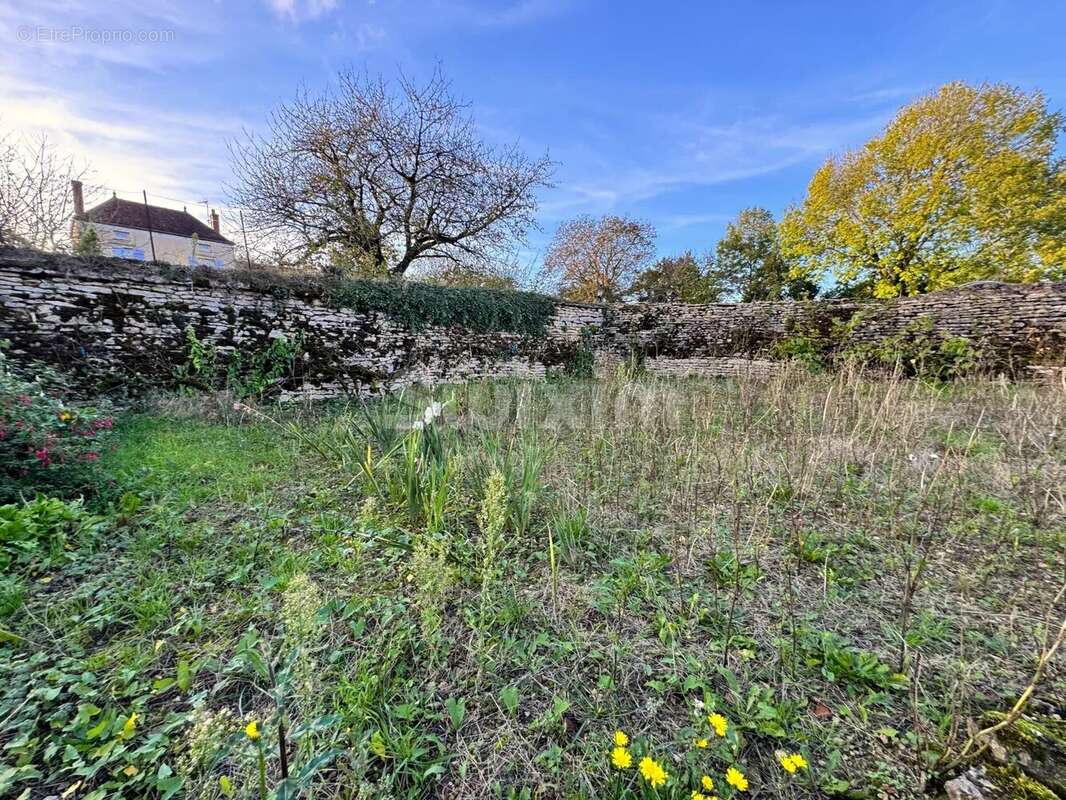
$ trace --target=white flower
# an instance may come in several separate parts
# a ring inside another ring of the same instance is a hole
[[[432,403],[425,409],[423,419],[425,425],[430,425],[441,413],[443,409],[443,405],[439,402],[435,402]]]
[[[424,424],[422,420],[416,420],[412,425],[412,430],[420,431],[424,428]]]

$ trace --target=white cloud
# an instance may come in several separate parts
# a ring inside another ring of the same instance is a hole
[[[92,171],[90,181],[108,191],[117,190],[121,196],[135,196],[143,189],[156,198],[169,197],[175,200],[159,204],[178,206],[207,198],[215,204],[222,198],[226,169],[225,138],[240,130],[240,121],[236,119],[158,112],[117,102],[103,103],[98,100],[88,103],[82,97],[69,95],[38,85],[17,82],[0,77],[0,129],[27,135],[43,134],[64,153],[74,155],[78,163],[86,163]]]
[[[268,4],[275,15],[292,22],[317,19],[334,11],[337,6],[337,0],[268,0]]]
[[[541,205],[546,219],[558,219],[577,213],[599,214],[630,210],[638,204],[686,187],[710,186],[770,174],[805,162],[816,163],[830,153],[864,140],[888,120],[885,112],[836,122],[799,122],[779,116],[748,117],[725,124],[705,122],[691,116],[664,116],[618,132],[618,139],[597,137],[598,148],[594,151],[581,147],[561,155],[563,166],[557,178],[558,189]],[[720,220],[713,216],[666,220],[664,224],[676,227]],[[643,149],[622,148],[621,143],[635,140],[649,143]]]

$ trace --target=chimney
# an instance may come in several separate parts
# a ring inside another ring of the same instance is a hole
[[[219,216],[216,210],[211,210],[211,226],[216,234],[220,234],[220,227]]]
[[[75,216],[80,216],[84,214],[83,184],[78,180],[72,180],[71,183]]]

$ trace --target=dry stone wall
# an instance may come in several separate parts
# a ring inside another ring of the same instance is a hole
[[[1060,358],[1066,339],[1066,284],[1010,285],[986,282],[935,294],[880,303],[830,301],[704,305],[643,304],[604,306],[558,303],[542,337],[502,331],[479,332],[451,325],[414,330],[379,312],[362,313],[333,305],[319,292],[276,292],[245,280],[207,271],[143,265],[109,259],[83,259],[24,251],[0,252],[0,339],[10,340],[10,356],[43,361],[81,375],[96,389],[169,385],[190,354],[186,329],[221,353],[260,353],[279,337],[300,341],[298,356],[284,392],[314,398],[383,392],[416,383],[428,384],[491,377],[540,377],[573,361],[582,348],[595,350],[597,363],[608,364],[639,354],[648,371],[672,374],[763,375],[775,368],[768,356],[775,341],[801,332],[846,330],[849,343],[874,343],[907,330],[917,321],[928,321],[942,334],[978,340],[1015,369],[1037,359]]]

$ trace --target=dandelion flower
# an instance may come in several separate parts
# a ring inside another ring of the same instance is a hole
[[[708,716],[708,721],[715,731],[716,735],[720,737],[724,737],[728,729],[728,722],[725,717],[718,713],[714,713]]]
[[[777,757],[781,765],[785,771],[791,774],[796,772],[797,768],[792,756],[782,753],[778,753]]]
[[[611,755],[611,764],[617,769],[621,770],[630,768],[632,765],[632,757],[629,751],[623,747],[619,746],[613,749]]]
[[[808,763],[802,755],[798,753],[793,753],[791,756],[792,763],[794,764],[796,768],[801,770],[808,768]]]
[[[643,757],[639,764],[640,773],[652,788],[657,788],[662,785],[667,781],[668,776],[660,764],[649,757]]]
[[[616,730],[613,737],[615,746],[625,748],[629,743],[629,738],[622,730]]]
[[[714,790],[714,785],[713,781],[709,775],[703,775],[701,779],[701,786],[705,791],[710,792]]]
[[[701,738],[696,740],[694,744],[696,748],[700,749],[704,749],[708,748],[709,744],[708,740],[705,738]]]
[[[735,788],[739,791],[745,791],[748,787],[748,781],[741,771],[731,766],[726,773],[726,782]]]
[[[697,790],[693,790],[691,793],[690,800],[709,800],[706,796]]]
[[[256,720],[252,720],[247,725],[244,730],[245,733],[248,738],[254,741],[260,738],[260,733],[258,729]]]

